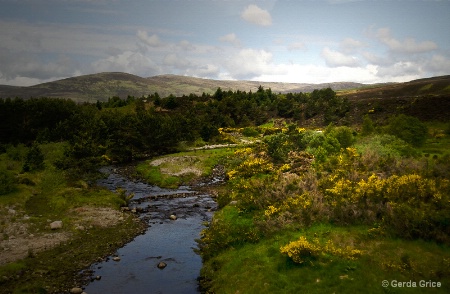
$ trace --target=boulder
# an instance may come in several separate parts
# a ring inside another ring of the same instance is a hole
[[[171,214],[169,218],[172,220],[176,220],[177,218],[177,216],[173,214],[172,215]]]
[[[164,262],[159,262],[157,266],[159,269],[163,269],[168,265]]]
[[[120,261],[121,260],[120,257],[116,256],[115,258],[114,256],[112,260],[115,261]]]
[[[83,293],[83,289],[81,288],[75,287],[71,289],[70,292],[72,294],[79,294]]]
[[[61,229],[63,226],[63,222],[61,221],[55,221],[51,223],[50,222],[50,227],[52,230]]]

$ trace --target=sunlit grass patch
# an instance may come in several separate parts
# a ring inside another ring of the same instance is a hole
[[[382,288],[382,280],[416,281],[418,287],[407,289],[406,293],[447,293],[450,288],[449,264],[450,250],[448,246],[437,245],[435,242],[411,241],[383,237],[369,238],[366,233],[369,228],[364,226],[350,227],[338,227],[330,225],[319,224],[301,231],[285,231],[254,244],[248,244],[227,250],[206,261],[201,275],[212,280],[209,285],[214,293],[289,293],[380,293],[389,292],[402,293],[406,289]],[[321,242],[325,240],[333,240],[335,246],[350,246],[361,249],[364,253],[356,259],[348,259],[331,253],[324,258],[317,258],[301,264],[296,263],[288,257],[280,253],[280,248],[301,237],[311,240],[316,238]],[[418,283],[422,280],[439,282],[443,285],[439,288],[421,288]]]
[[[186,152],[182,152],[165,156],[147,161],[138,165],[136,171],[150,183],[161,187],[172,188],[176,188],[183,183],[187,183],[196,178],[210,175],[215,165],[219,163],[221,159],[233,153],[233,148],[220,148],[216,149],[195,150]]]

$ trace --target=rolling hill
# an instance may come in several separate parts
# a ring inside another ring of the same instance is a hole
[[[125,99],[128,95],[138,97],[145,96],[156,92],[162,97],[166,97],[172,94],[176,96],[188,95],[192,93],[201,95],[203,92],[213,94],[219,86],[223,90],[256,91],[260,85],[266,88],[271,88],[273,92],[277,93],[296,92],[309,92],[315,89],[325,88],[330,87],[335,90],[350,89],[363,86],[363,84],[344,82],[318,84],[296,83],[286,83],[243,81],[214,80],[174,75],[162,75],[145,78],[125,73],[113,72],[106,72],[69,78],[28,87],[0,86],[0,97],[6,98],[20,97],[26,99],[32,97],[51,97],[69,99],[79,102],[88,102],[105,101],[110,97],[117,96]]]
[[[450,121],[450,75],[445,76],[441,76],[415,80],[409,82],[367,86],[356,89],[338,91],[338,95],[345,97],[350,101],[352,105],[349,115],[349,121],[361,121],[364,114],[370,114],[373,119],[379,121],[385,121],[389,116],[401,113],[417,117],[424,121]]]

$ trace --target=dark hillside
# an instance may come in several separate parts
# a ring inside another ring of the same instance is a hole
[[[353,122],[360,123],[364,114],[369,114],[374,119],[378,121],[382,121],[386,120],[388,116],[403,113],[408,115],[415,116],[424,121],[430,121],[434,120],[445,121],[450,119],[450,76],[441,76],[437,77],[415,80],[409,82],[381,85],[373,87],[345,91],[339,91],[339,95],[347,98],[352,105],[348,118]]]

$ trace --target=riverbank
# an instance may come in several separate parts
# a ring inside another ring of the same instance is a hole
[[[69,182],[64,171],[55,167],[55,163],[64,155],[64,143],[40,144],[44,162],[40,168],[27,171],[23,170],[24,158],[29,149],[22,145],[8,147],[5,153],[0,154],[0,168],[12,179],[9,191],[0,195],[0,293],[63,293],[86,282],[79,272],[94,262],[104,259],[143,231],[147,227],[137,216],[130,212],[121,211],[121,206],[126,203],[119,194],[83,181]]]
[[[90,265],[107,260],[108,256],[117,255],[118,250],[137,236],[146,232],[149,225],[149,217],[143,217],[143,213],[154,208],[144,207],[142,203],[149,200],[142,196],[134,197],[132,205],[140,208],[127,210],[119,208],[126,202],[115,191],[81,182],[72,187],[66,184],[63,174],[48,163],[45,170],[20,176],[29,179],[19,186],[14,192],[0,197],[1,222],[2,236],[0,240],[0,293],[67,293],[74,287],[81,288],[98,277],[94,275]],[[179,159],[196,157],[196,163],[203,162],[200,166],[193,165],[200,171],[189,176],[189,182],[197,192],[191,190],[186,193],[171,194],[163,188],[152,197],[152,204],[158,203],[158,199],[180,198],[183,208],[178,210],[178,218],[182,218],[197,210],[203,214],[211,214],[213,203],[202,203],[203,195],[208,192],[213,198],[216,194],[209,183],[219,184],[223,179],[223,169],[219,166],[214,168],[223,152],[216,150],[191,151],[190,155],[183,154],[171,155],[157,159],[162,162],[170,162],[174,165],[179,165]],[[110,171],[120,174],[134,183],[139,182],[135,165],[117,167]],[[154,212],[167,221],[175,209],[162,207]],[[53,146],[43,146],[43,150],[49,161],[55,158],[54,150],[58,150]],[[55,221],[63,226],[51,230],[51,225]],[[127,184],[123,181],[115,184],[119,187]],[[10,165],[20,165],[9,160]]]

